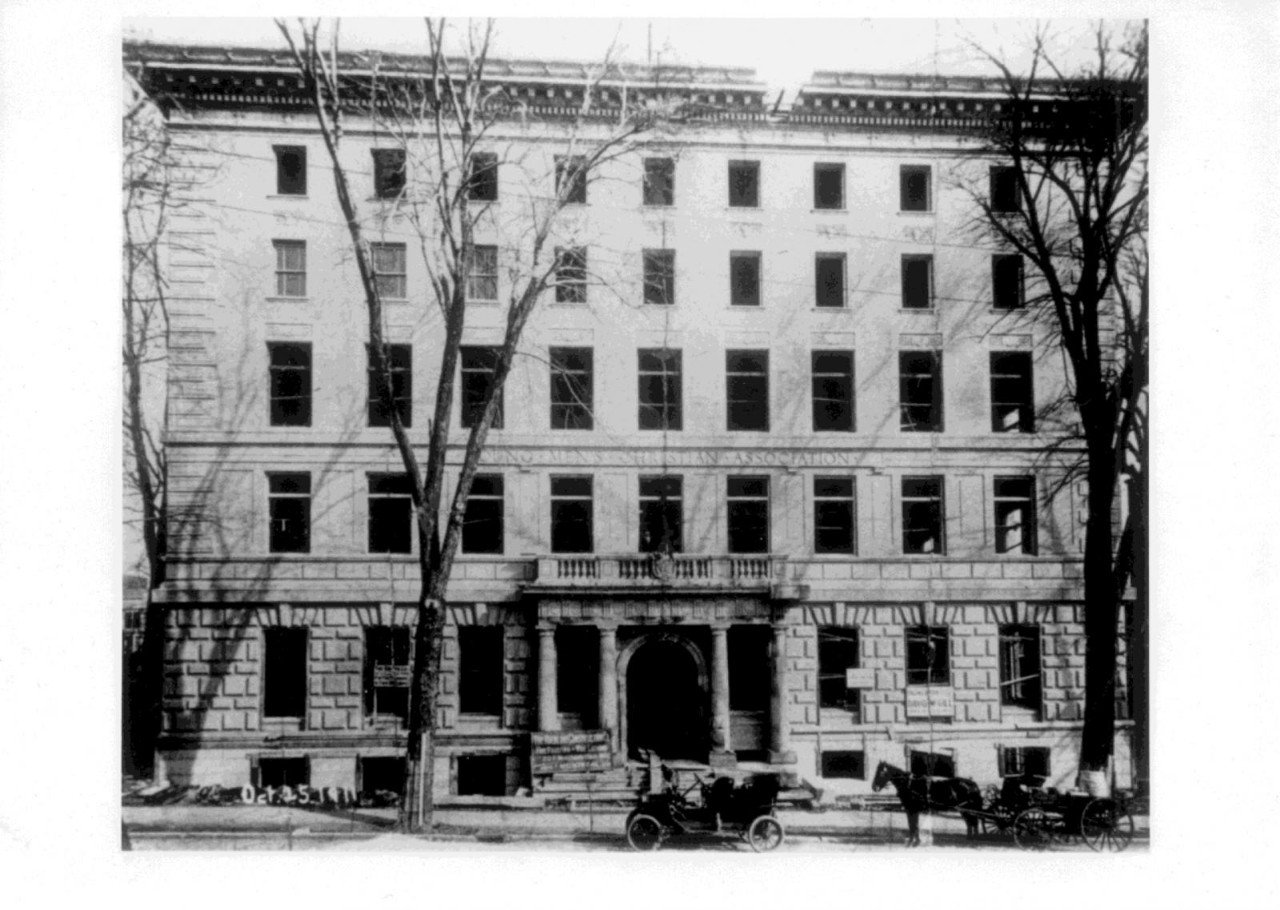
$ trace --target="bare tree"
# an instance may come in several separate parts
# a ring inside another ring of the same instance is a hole
[[[324,43],[318,21],[277,22],[303,82],[329,156],[336,190],[364,294],[372,372],[376,377],[391,433],[411,486],[421,574],[410,697],[405,781],[400,819],[405,830],[431,825],[436,709],[447,591],[472,482],[501,401],[501,393],[528,319],[549,289],[569,271],[585,281],[581,264],[565,264],[554,247],[562,211],[603,166],[632,149],[635,139],[657,121],[653,110],[622,107],[598,108],[604,79],[618,75],[610,59],[584,74],[580,100],[549,127],[560,132],[564,155],[557,160],[554,189],[530,196],[525,231],[512,255],[505,330],[482,402],[475,403],[458,477],[452,491],[446,490],[446,461],[456,380],[476,250],[475,231],[488,206],[474,199],[473,184],[497,164],[487,140],[491,126],[528,114],[508,98],[488,72],[493,23],[468,24],[457,55],[447,53],[447,23],[427,20],[427,52],[418,73],[354,72],[340,52],[337,23]],[[414,227],[431,288],[425,306],[434,306],[442,320],[436,390],[425,461],[419,457],[394,401],[394,380],[384,332],[384,302],[370,243],[369,214],[360,210],[340,155],[346,121],[353,116],[369,117],[397,138],[414,168],[413,181],[406,181],[395,206]]]
[[[1138,582],[1138,608],[1129,658],[1138,662],[1135,677],[1145,673],[1145,588],[1148,338],[1148,147],[1147,114],[1148,47],[1145,23],[1118,35],[1103,22],[1094,27],[1092,60],[1084,72],[1068,73],[1055,61],[1047,26],[1033,35],[1029,73],[1018,75],[996,54],[980,51],[1001,73],[1003,95],[988,134],[988,153],[1009,166],[1014,204],[1000,198],[993,172],[990,187],[971,185],[977,231],[1000,250],[1021,254],[1039,293],[1026,300],[1033,317],[1047,319],[1068,366],[1069,396],[1063,403],[1076,428],[1069,436],[1084,451],[1071,476],[1087,481],[1084,575],[1086,657],[1084,721],[1080,757],[1081,772],[1104,771],[1114,751],[1119,608],[1128,585]],[[1124,481],[1128,483],[1130,507],[1117,536],[1115,516]],[[1134,706],[1144,712],[1145,678]]]

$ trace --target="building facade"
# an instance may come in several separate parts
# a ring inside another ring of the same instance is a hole
[[[817,73],[786,109],[771,105],[751,70],[637,67],[602,85],[615,106],[678,97],[695,111],[596,172],[556,224],[560,279],[528,324],[472,494],[450,591],[438,722],[437,797],[536,794],[555,776],[613,768],[650,752],[727,767],[767,762],[833,793],[865,792],[879,760],[994,782],[1006,773],[1040,773],[1059,786],[1073,780],[1083,701],[1083,491],[1065,480],[1072,454],[1046,416],[1065,389],[1062,365],[1019,258],[978,240],[973,192],[1010,208],[1006,170],[981,154],[981,129],[1000,95],[980,80]],[[125,64],[165,112],[174,139],[206,175],[196,199],[175,213],[169,238],[171,567],[160,595],[166,604],[165,727],[158,754],[160,776],[190,784],[299,783],[366,790],[398,788],[419,570],[403,471],[367,376],[367,317],[325,150],[286,56],[266,51],[128,45]],[[454,465],[505,323],[505,297],[527,251],[528,209],[549,194],[585,84],[583,66],[495,61],[490,76],[516,103],[490,134],[495,164],[471,191],[483,205],[453,423]],[[416,155],[376,121],[349,117],[343,147],[386,303],[398,408],[426,449],[441,326],[413,232]],[[1129,780],[1127,692],[1121,687],[1115,779]],[[412,71],[412,59],[380,57],[385,71]],[[582,127],[587,140],[608,134],[605,116]]]

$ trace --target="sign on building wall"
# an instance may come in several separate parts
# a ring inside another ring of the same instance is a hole
[[[953,687],[933,687],[918,685],[914,685],[906,687],[906,718],[953,717],[955,708]]]
[[[406,664],[374,664],[374,686],[382,688],[399,687],[408,687],[410,683],[410,666]]]
[[[846,668],[846,688],[851,689],[862,689],[875,688],[875,670],[866,668]]]

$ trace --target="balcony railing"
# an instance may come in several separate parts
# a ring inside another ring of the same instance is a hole
[[[538,559],[536,576],[531,585],[538,587],[608,588],[612,587],[647,588],[768,588],[785,580],[786,557],[769,555],[628,555],[545,556]]]

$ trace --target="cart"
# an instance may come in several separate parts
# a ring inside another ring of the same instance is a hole
[[[711,839],[742,838],[754,852],[769,852],[781,845],[785,837],[784,827],[775,814],[777,796],[780,789],[779,775],[770,773],[748,774],[739,779],[729,776],[703,778],[698,772],[672,768],[664,763],[662,767],[663,784],[660,791],[643,794],[625,822],[627,842],[633,849],[645,851],[657,850],[668,839],[679,836],[690,836]]]
[[[1062,793],[1052,788],[1043,788],[1044,778],[1032,776],[1007,777],[1000,789],[988,795],[983,811],[968,813],[1000,831],[1011,831],[1015,843],[1023,849],[1042,850],[1079,838],[1094,851],[1118,852],[1127,849],[1134,837],[1134,823],[1123,795],[1118,793],[1114,798],[1093,796],[1074,792]]]

